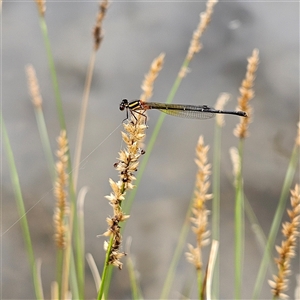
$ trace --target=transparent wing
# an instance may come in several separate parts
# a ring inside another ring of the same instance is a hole
[[[157,109],[167,114],[178,117],[193,119],[202,119],[202,120],[211,118],[215,116],[215,113],[208,110],[215,110],[206,106],[183,105],[179,104],[170,104],[154,103],[150,103],[148,104],[150,109]]]

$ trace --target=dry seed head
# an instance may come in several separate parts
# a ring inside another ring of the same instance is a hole
[[[188,244],[189,252],[185,254],[187,259],[190,263],[194,264],[197,270],[202,270],[202,248],[207,245],[208,246],[210,233],[208,229],[208,216],[210,213],[206,206],[206,201],[211,199],[212,195],[207,193],[210,186],[209,179],[211,165],[207,161],[207,153],[209,149],[209,146],[205,146],[204,143],[203,136],[200,136],[198,142],[196,149],[196,157],[195,161],[198,167],[198,171],[196,176],[196,180],[194,193],[194,197],[192,211],[192,216],[190,219],[192,226],[192,230],[195,234],[196,238],[196,248]]]
[[[178,76],[180,78],[184,78],[187,74],[188,72],[189,74],[190,70],[188,67],[183,66],[180,70]]]
[[[231,147],[230,150],[230,154],[232,162],[233,168],[234,184],[236,185],[238,177],[241,171],[241,163],[239,154],[237,148],[233,147]]]
[[[56,170],[57,176],[56,180],[54,184],[54,195],[56,199],[56,206],[54,210],[54,214],[53,218],[55,231],[54,238],[57,247],[61,249],[65,248],[66,244],[66,234],[65,217],[69,214],[69,210],[67,200],[68,177],[67,170],[67,165],[68,159],[67,155],[68,147],[68,143],[65,130],[62,130],[59,137],[57,138],[58,146],[57,154],[58,160],[56,164]]]
[[[149,71],[148,74],[146,74],[143,82],[141,88],[143,92],[140,97],[140,100],[144,102],[148,101],[152,96],[153,92],[153,88],[154,82],[157,77],[163,66],[165,54],[161,53],[158,57],[154,59],[152,63]]]
[[[42,104],[42,98],[40,93],[39,86],[34,67],[31,65],[27,65],[26,68],[26,72],[27,76],[29,93],[31,97],[32,102],[37,109],[40,109]]]
[[[119,180],[117,183],[111,179],[109,180],[112,191],[110,195],[106,197],[109,201],[114,213],[112,217],[107,218],[108,230],[102,235],[111,237],[112,241],[111,247],[106,247],[106,249],[110,251],[108,263],[118,267],[120,270],[122,267],[120,260],[126,253],[120,252],[122,242],[122,238],[120,230],[120,223],[126,221],[129,217],[129,215],[124,215],[121,205],[125,198],[125,194],[127,190],[133,189],[134,185],[132,183],[135,179],[134,173],[136,172],[139,164],[139,159],[143,152],[140,147],[144,139],[146,126],[137,122],[129,122],[124,124],[125,132],[122,132],[122,138],[126,145],[126,149],[120,151],[118,161],[115,165],[115,169],[119,172]]]
[[[224,108],[230,97],[231,96],[227,93],[223,93],[221,94],[220,94],[217,100],[215,107],[215,109],[220,110],[224,110]],[[224,119],[224,115],[220,114],[217,114],[216,116],[216,120],[217,124],[219,127],[223,127],[225,123]]]
[[[94,41],[94,49],[97,51],[99,49],[101,42],[103,38],[102,27],[102,23],[107,11],[108,5],[108,0],[103,0],[100,5],[99,7],[99,11],[97,17],[96,23],[93,31]]]
[[[288,211],[290,221],[282,224],[282,232],[284,236],[284,240],[282,241],[280,246],[276,246],[276,251],[278,252],[278,256],[275,260],[278,270],[278,274],[273,276],[273,281],[269,280],[269,282],[273,296],[279,298],[285,298],[288,296],[282,292],[286,291],[288,288],[288,281],[287,276],[291,275],[290,264],[291,260],[295,255],[295,251],[297,243],[297,237],[299,237],[300,213],[300,189],[298,184],[296,184],[294,190],[291,190],[291,205],[292,209]]]
[[[190,43],[190,46],[188,51],[187,58],[189,61],[193,58],[194,54],[199,52],[201,50],[202,46],[200,40],[201,37],[203,33],[209,24],[211,20],[211,18],[213,11],[214,5],[219,1],[217,0],[208,0],[206,6],[206,11],[201,13],[200,16],[200,20],[197,29],[194,31],[192,39]]]
[[[45,0],[35,0],[36,3],[38,8],[39,15],[42,17],[44,17],[46,9],[45,2]]]
[[[234,130],[234,135],[239,138],[244,138],[248,136],[248,128],[251,121],[252,115],[252,108],[249,104],[249,102],[254,96],[254,90],[253,90],[255,75],[258,66],[259,60],[259,53],[258,49],[253,49],[252,56],[248,58],[247,72],[240,88],[240,96],[238,99],[238,105],[237,110],[240,110],[246,112],[248,117],[241,117],[239,123]]]

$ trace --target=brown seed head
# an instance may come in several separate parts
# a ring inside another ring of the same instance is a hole
[[[252,56],[248,58],[248,63],[246,75],[239,90],[240,92],[240,96],[238,99],[238,105],[237,110],[245,111],[248,117],[241,117],[239,123],[234,130],[234,135],[241,139],[248,136],[248,128],[251,121],[252,115],[252,108],[249,104],[249,102],[254,96],[254,90],[253,90],[255,75],[258,66],[259,60],[259,53],[258,49],[253,49]]]

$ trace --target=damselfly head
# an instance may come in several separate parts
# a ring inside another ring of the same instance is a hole
[[[127,99],[123,99],[120,104],[119,108],[122,112],[127,106],[128,108],[128,100]]]

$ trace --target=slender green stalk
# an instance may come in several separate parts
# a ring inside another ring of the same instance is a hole
[[[45,45],[47,56],[53,87],[56,101],[57,111],[61,129],[66,129],[65,119],[64,116],[62,102],[59,89],[58,81],[56,73],[54,61],[52,53],[51,48],[50,42],[48,34],[47,25],[44,17],[40,15],[39,21],[40,19],[40,25]]]
[[[12,184],[15,196],[18,211],[20,218],[21,229],[22,229],[24,241],[28,256],[32,274],[35,293],[37,299],[43,299],[43,294],[37,270],[37,268],[30,234],[28,222],[20,185],[19,178],[14,158],[9,139],[4,122],[2,118],[2,114],[0,112],[0,125],[3,138],[3,142],[4,146],[7,156]]]
[[[58,287],[59,298],[60,296],[61,298],[61,287],[62,283],[63,265],[63,250],[59,249],[58,249],[56,255],[56,280]]]
[[[69,277],[72,294],[72,298],[74,299],[84,299],[84,295],[83,298],[82,298],[81,293],[84,291],[80,291],[79,288],[78,280],[76,274],[76,268],[74,256],[72,250],[70,256],[69,262],[70,260],[70,279]]]
[[[129,254],[127,257],[127,266],[129,274],[130,281],[132,294],[132,299],[137,300],[141,300],[143,299],[140,287],[139,286],[137,278],[135,269],[134,264]]]
[[[202,273],[202,270],[197,270],[197,280],[198,290],[198,294],[199,300],[203,300],[205,299],[204,297],[205,293],[204,292],[205,288],[204,290],[204,285]]]
[[[107,297],[108,289],[110,285],[110,281],[112,273],[111,270],[109,273],[108,271],[112,269],[112,266],[108,264],[110,254],[113,241],[113,237],[111,237],[109,243],[108,242],[108,247],[106,251],[106,256],[101,279],[102,279],[97,299],[100,300],[101,300],[103,296],[104,295],[105,300]]]
[[[220,242],[220,171],[221,149],[221,131],[222,133],[221,127],[216,123],[215,127],[214,140],[214,146],[213,169],[213,183],[212,190],[213,188],[212,210],[212,239]],[[213,278],[213,293],[215,298],[218,299],[219,297],[219,256],[217,253]]]
[[[242,277],[243,263],[244,241],[244,199],[242,173],[242,168],[243,146],[243,140],[239,140],[239,154],[240,164],[239,171],[237,175],[236,187],[235,196],[235,299],[241,299]]]
[[[281,222],[288,198],[289,191],[296,171],[299,157],[299,148],[296,144],[293,150],[289,164],[284,181],[278,205],[273,220],[266,245],[261,263],[255,284],[254,290],[252,298],[254,299],[258,299],[266,274],[269,263],[269,257],[271,256],[272,250],[274,247],[275,241]]]

